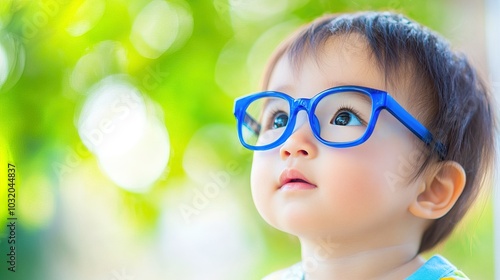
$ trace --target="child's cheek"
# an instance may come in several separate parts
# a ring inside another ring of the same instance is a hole
[[[324,177],[321,182],[327,182],[322,190],[326,192],[323,204],[330,214],[324,216],[324,221],[329,221],[331,225],[345,234],[351,234],[362,232],[379,227],[381,223],[386,223],[388,227],[390,216],[395,220],[406,212],[408,204],[411,199],[408,187],[399,182],[397,186],[392,184],[387,175],[397,170],[396,152],[390,152],[389,146],[376,149],[369,145],[361,145],[348,151],[336,152],[336,157],[338,161],[330,163],[330,169],[323,170]],[[379,150],[388,148],[384,153]]]
[[[422,152],[416,144],[416,137],[391,116],[381,114],[381,122],[367,141],[359,146],[335,151],[335,159],[330,162],[329,166],[335,166],[338,171],[330,174],[330,176],[339,176],[336,181],[343,180],[338,185],[345,185],[344,189],[338,190],[345,199],[358,197],[358,203],[365,203],[367,207],[372,203],[382,203],[386,200],[396,199],[408,192],[409,184],[411,178],[418,168]],[[377,196],[381,201],[375,202]],[[336,178],[330,178],[331,182]]]
[[[383,180],[387,187],[394,191],[402,187],[407,186],[411,178],[419,168],[423,154],[422,147],[417,144],[421,141],[414,135],[402,124],[387,112],[384,111],[380,114],[377,126],[369,140],[364,145],[360,146],[371,160],[373,164],[372,168],[377,177]]]
[[[378,152],[371,149],[365,149],[361,147],[352,148],[350,151],[345,150],[340,153],[335,153],[338,161],[330,163],[330,173],[327,168],[323,173],[323,182],[329,182],[328,191],[330,191],[336,205],[344,205],[343,209],[348,213],[363,212],[376,206],[377,204],[384,203],[383,200],[387,193],[387,187],[383,173],[387,164],[390,160],[386,158],[380,158]]]

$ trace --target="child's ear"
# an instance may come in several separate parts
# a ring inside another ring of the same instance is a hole
[[[465,185],[466,179],[465,171],[461,165],[454,161],[447,161],[440,164],[436,171],[428,178],[425,181],[421,187],[421,191],[410,206],[409,211],[415,216],[426,219],[437,219],[445,215],[454,205],[463,191]]]

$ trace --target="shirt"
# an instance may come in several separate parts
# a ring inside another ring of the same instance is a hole
[[[406,279],[407,280],[468,280],[469,278],[443,257],[439,255],[436,255],[432,257],[422,266],[413,274]]]
[[[427,261],[416,271],[405,280],[470,280],[464,273],[459,270],[447,260],[443,257],[439,255],[435,255]],[[305,274],[302,267],[302,263],[297,263],[286,270],[283,274],[281,278],[283,280],[302,280],[306,279]]]

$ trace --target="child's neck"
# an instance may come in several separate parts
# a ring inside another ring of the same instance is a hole
[[[301,238],[302,252],[302,263],[306,276],[306,280],[339,279],[404,279],[410,275],[423,265],[424,261],[421,257],[417,255],[418,249],[418,245],[413,242],[398,244],[376,248],[359,247],[352,244],[337,244],[319,239],[313,241]]]

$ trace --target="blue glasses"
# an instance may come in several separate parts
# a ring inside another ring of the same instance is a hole
[[[387,92],[359,86],[341,86],[325,90],[310,99],[306,98],[295,99],[284,93],[273,91],[266,91],[239,98],[235,101],[234,112],[237,122],[239,139],[243,146],[251,150],[266,150],[274,148],[284,143],[293,134],[298,112],[302,110],[306,111],[313,134],[320,142],[330,147],[343,148],[359,145],[366,141],[374,130],[378,116],[383,109],[388,111],[427,145],[437,152],[440,158],[444,158],[446,152],[443,144],[434,141],[431,132],[394,100]]]

